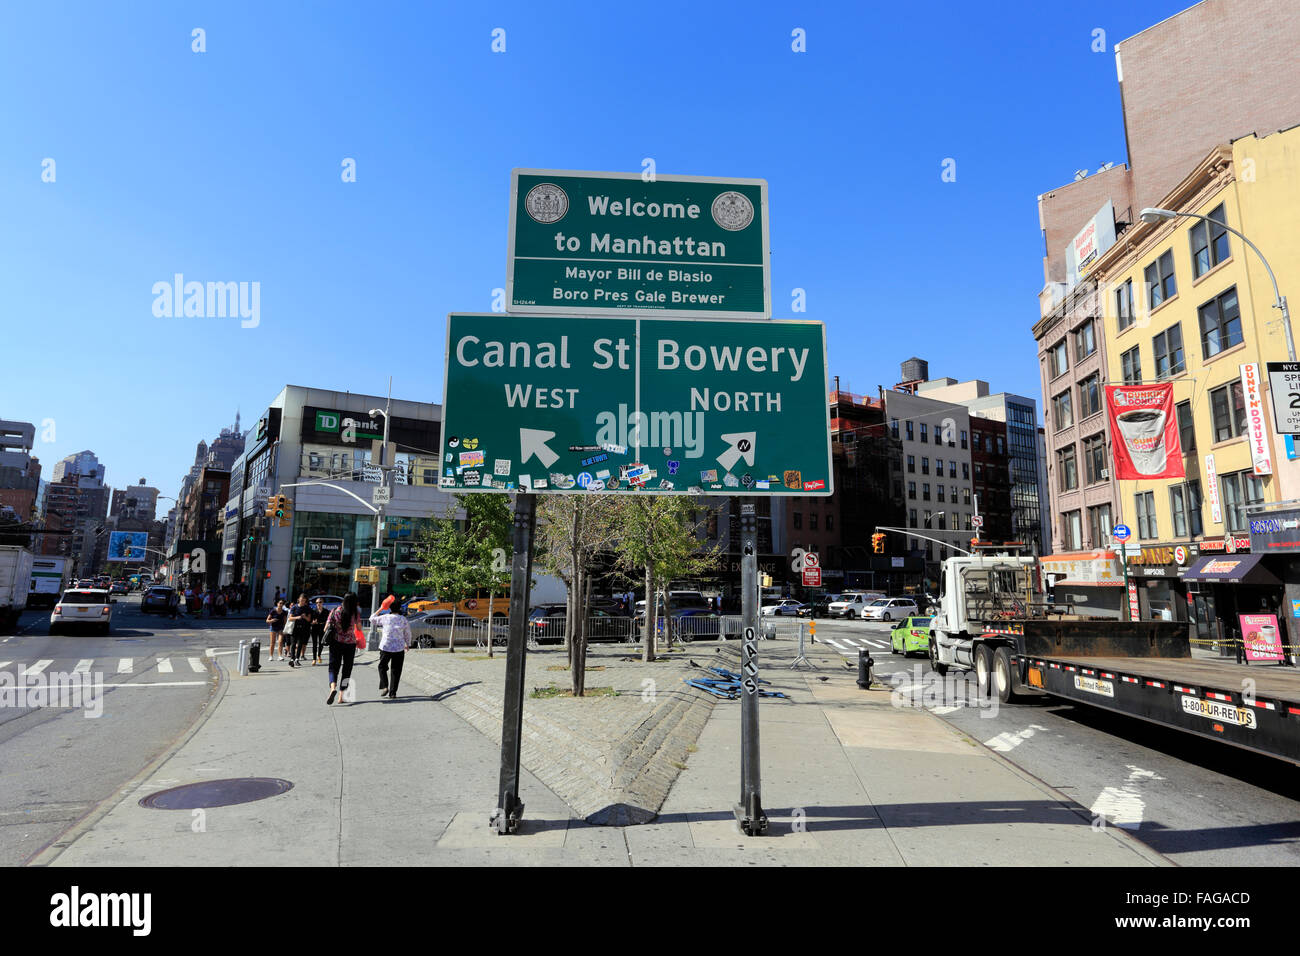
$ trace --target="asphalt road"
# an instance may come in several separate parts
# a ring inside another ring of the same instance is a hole
[[[946,720],[1092,811],[1109,825],[1120,826],[1182,866],[1300,865],[1300,767],[1119,715],[1044,699],[1025,704],[975,707],[974,682],[963,671],[949,671],[949,680],[941,685],[923,657],[905,659],[889,653],[887,624],[818,621],[819,654],[831,650],[846,660],[856,661],[856,647],[867,646],[875,658],[877,678],[919,688],[903,696],[919,700]]]
[[[260,620],[174,621],[140,613],[138,594],[116,599],[111,635],[48,634],[48,611],[27,611],[20,620],[18,633],[0,641],[0,865],[21,865],[108,797],[114,795],[194,724],[218,686],[216,666],[207,650],[236,647],[242,631],[263,629]],[[65,690],[61,701],[34,689],[56,687],[78,673],[91,683],[71,693]]]

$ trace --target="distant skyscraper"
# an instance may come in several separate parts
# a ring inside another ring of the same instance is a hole
[[[94,453],[86,450],[65,457],[54,465],[52,481],[57,483],[63,481],[66,474],[73,473],[102,482],[105,470]]]

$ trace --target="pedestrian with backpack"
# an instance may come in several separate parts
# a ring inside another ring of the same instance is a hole
[[[330,614],[327,623],[325,636],[329,645],[328,675],[330,690],[326,703],[331,706],[340,693],[346,695],[349,684],[357,646],[357,635],[360,630],[361,621],[357,593],[349,592],[344,596],[343,603]]]

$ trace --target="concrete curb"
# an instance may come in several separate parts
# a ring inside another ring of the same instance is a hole
[[[656,706],[634,729],[619,739],[610,751],[595,745],[552,717],[525,707],[521,765],[561,798],[590,825],[621,826],[648,823],[655,818],[713,710],[714,697],[682,684],[680,688],[658,693]],[[420,686],[495,743],[500,744],[503,700],[482,688],[467,684],[426,663],[408,659],[402,678]]]

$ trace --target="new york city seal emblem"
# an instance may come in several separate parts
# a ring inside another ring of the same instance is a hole
[[[712,205],[712,216],[717,225],[729,231],[738,231],[744,229],[754,220],[754,208],[748,197],[736,191],[728,191],[718,195]]]
[[[566,193],[557,185],[549,183],[541,183],[531,189],[526,195],[525,206],[527,212],[537,223],[548,224],[556,222],[565,216],[569,207],[569,201]]]

